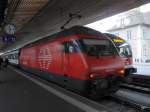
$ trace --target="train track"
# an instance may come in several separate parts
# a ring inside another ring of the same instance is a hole
[[[104,98],[99,101],[99,103],[104,105],[112,109],[117,111],[115,112],[150,112],[150,89],[148,88],[146,88],[138,86],[126,84],[122,84],[121,88],[115,93],[108,97]]]
[[[121,85],[122,88],[128,89],[140,92],[148,94],[150,94],[150,88],[137,85],[124,83],[124,84]]]
[[[150,88],[150,76],[141,75],[137,74],[133,74],[135,75],[130,75],[132,76],[128,77],[128,79],[126,83],[134,85],[143,87]]]
[[[120,90],[119,90],[114,94],[111,95],[111,97],[110,101],[109,101],[104,105],[111,104],[108,102],[113,102],[111,103],[117,106],[112,106],[112,108],[117,108],[118,111],[119,109],[119,104],[121,108],[120,107],[120,112],[127,112],[132,110],[132,112],[150,112],[150,77],[148,76],[144,77],[146,76],[134,76],[134,80],[132,80],[136,82],[124,83],[122,84]],[[122,111],[125,110],[127,111]]]
[[[111,110],[115,110],[115,112],[142,112],[141,109],[136,107],[132,105],[130,105],[126,102],[121,100],[118,100],[118,98],[115,98],[110,96],[110,97],[105,98],[99,101],[98,103],[99,103],[106,106],[107,107],[113,109]]]
[[[131,85],[124,85],[124,87],[123,87],[114,94],[113,93],[112,97],[119,101],[124,103],[125,104],[132,106],[132,107],[137,109],[143,112],[150,112],[150,96],[148,88],[143,88]]]
[[[129,100],[121,99],[121,96],[120,98],[116,97],[113,96],[114,100],[114,106],[110,107],[117,110],[120,112],[150,112],[150,108],[146,106],[141,105],[137,103],[135,103]],[[107,105],[110,103],[105,104]]]

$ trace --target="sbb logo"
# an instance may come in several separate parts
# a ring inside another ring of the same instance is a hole
[[[41,69],[48,69],[50,64],[52,63],[52,54],[50,49],[48,48],[41,48],[39,52],[38,61]]]

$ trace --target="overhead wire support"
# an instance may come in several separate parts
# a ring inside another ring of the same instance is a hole
[[[64,23],[61,27],[61,30],[64,30],[66,25],[70,23],[73,19],[78,18],[79,20],[82,16],[78,14],[69,13],[69,20],[66,21],[65,24]]]

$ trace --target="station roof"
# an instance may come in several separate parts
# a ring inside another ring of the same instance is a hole
[[[60,31],[61,26],[65,24],[70,18],[70,15],[74,16],[72,17],[78,16],[72,20],[67,26],[68,27],[75,25],[84,25],[106,17],[108,17],[121,12],[134,8],[146,3],[150,2],[150,0],[8,0],[7,4],[7,7],[0,10],[1,11],[5,14],[4,17],[3,23],[11,23],[15,25],[17,29],[17,31],[15,35],[17,38],[15,43],[11,44],[4,44],[0,43],[0,48],[1,52],[7,51],[13,49],[21,47],[31,42]],[[5,33],[1,31],[1,35]],[[1,7],[2,6],[2,2],[0,2]],[[0,0],[3,1],[7,1],[7,0]]]

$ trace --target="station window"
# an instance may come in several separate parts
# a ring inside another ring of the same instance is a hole
[[[146,45],[143,45],[143,55],[146,56],[147,56],[147,52]]]
[[[143,38],[144,38],[146,33],[144,29],[143,30]]]
[[[137,63],[141,62],[140,61],[140,59],[136,58],[135,61]]]
[[[127,33],[127,40],[131,40],[131,31],[128,30]]]
[[[122,18],[120,22],[121,22],[121,26],[124,26],[125,24],[124,18]]]
[[[150,59],[146,59],[145,62],[146,63],[150,63]]]

